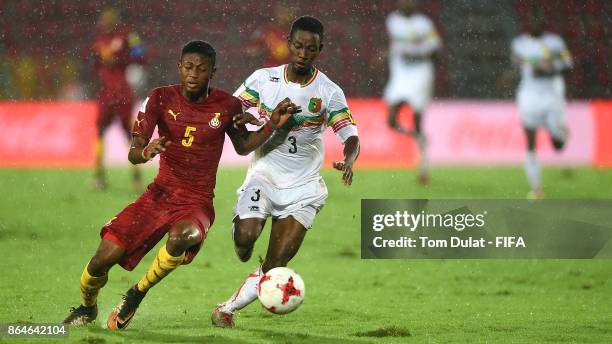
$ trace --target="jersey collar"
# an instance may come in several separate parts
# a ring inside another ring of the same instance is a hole
[[[319,72],[317,68],[314,68],[315,70],[311,78],[307,81],[305,83],[299,84],[301,88],[307,87],[308,86],[313,83],[317,76]],[[294,84],[298,84],[289,81],[287,75],[288,64],[286,64],[283,69],[283,78],[285,83],[289,85]]]

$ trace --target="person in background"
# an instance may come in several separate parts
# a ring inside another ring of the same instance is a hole
[[[294,13],[292,7],[287,5],[283,2],[278,2],[273,5],[273,16],[269,22],[257,28],[253,33],[251,37],[251,43],[247,49],[248,55],[263,62],[263,67],[274,67],[288,63],[290,59],[290,53],[287,46],[286,27],[290,26],[294,18]]]
[[[530,188],[527,199],[542,199],[544,196],[541,179],[541,168],[535,152],[536,146],[536,133],[538,128],[546,128],[549,132],[554,149],[558,152],[564,148],[567,138],[567,130],[565,120],[565,85],[562,73],[568,71],[572,65],[571,55],[560,35],[544,31],[543,14],[536,12],[529,17],[528,32],[520,35],[513,40],[511,45],[513,63],[519,67],[521,72],[521,78],[516,97],[520,117],[527,140],[527,151],[525,163],[525,169]]]
[[[423,113],[432,96],[434,76],[434,66],[433,62],[436,53],[442,46],[441,40],[432,21],[426,16],[418,11],[418,3],[414,0],[399,0],[398,9],[387,16],[386,25],[391,44],[389,55],[390,78],[384,92],[384,98],[389,108],[388,120],[391,128],[416,139],[419,147],[420,160],[419,167],[419,182],[426,185],[429,180],[429,169],[426,151],[426,139],[422,129],[422,123]],[[409,106],[414,115],[414,129],[408,129],[399,125],[397,119],[400,109],[405,105]]]
[[[96,76],[99,83],[99,89],[96,97],[98,102],[99,112],[97,122],[97,137],[94,188],[103,191],[107,186],[104,164],[104,146],[103,139],[105,131],[115,119],[119,119],[128,141],[131,141],[133,97],[133,91],[126,78],[126,69],[131,63],[144,64],[144,47],[138,34],[129,30],[121,24],[118,10],[109,7],[103,10],[98,23],[98,33],[94,41],[92,55],[94,59],[94,67]],[[143,191],[143,184],[140,170],[134,165],[133,174],[133,190],[139,193]]]

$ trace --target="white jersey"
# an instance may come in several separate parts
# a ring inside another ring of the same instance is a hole
[[[514,39],[512,43],[512,57],[515,63],[520,64],[521,74],[521,80],[516,97],[520,116],[523,126],[528,129],[547,128],[551,135],[558,140],[565,140],[566,136],[565,123],[565,87],[563,79],[559,72],[572,66],[572,60],[570,54],[560,36],[552,33],[545,33],[539,37],[523,34]],[[537,69],[547,72],[553,72],[552,76],[540,76],[536,74]]]
[[[427,16],[418,13],[408,16],[403,14],[398,11],[394,11],[387,17],[386,24],[387,29],[390,39],[390,57],[389,55],[391,74],[395,71],[400,70],[408,64],[418,62],[426,62],[432,53],[433,53],[441,47],[441,41],[433,23]]]
[[[536,68],[557,72],[572,66],[572,61],[571,56],[563,40],[559,35],[551,33],[544,33],[539,37],[535,37],[528,34],[523,34],[514,39],[512,43],[512,48],[513,60],[520,65],[521,73],[521,82],[519,86],[519,92],[522,90],[538,93],[544,92],[549,93],[554,93],[559,96],[564,96],[564,84],[562,76],[560,74],[550,77],[538,77],[535,72]]]
[[[409,103],[414,110],[421,112],[430,100],[433,87],[434,71],[433,64],[430,59],[431,54],[440,49],[442,43],[433,23],[427,16],[418,13],[407,16],[396,10],[387,17],[386,25],[390,40],[389,66],[390,78],[385,90],[384,98],[388,104],[393,105],[401,101]]]
[[[347,104],[343,91],[323,73],[316,69],[312,78],[304,84],[291,83],[286,76],[287,64],[281,66],[256,70],[234,93],[241,101],[245,109],[257,107],[261,117],[267,119],[279,102],[287,98],[297,105],[301,106],[302,112],[293,115],[290,121],[292,127],[288,130],[277,130],[266,143],[256,150],[247,175],[247,181],[253,174],[278,188],[296,187],[321,178],[320,171],[323,163],[324,151],[322,135],[325,128],[330,126],[343,143],[348,137],[357,135],[357,129]]]

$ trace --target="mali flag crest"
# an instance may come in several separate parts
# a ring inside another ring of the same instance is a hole
[[[309,102],[308,109],[311,113],[318,113],[321,111],[321,107],[322,101],[320,98],[311,98]]]

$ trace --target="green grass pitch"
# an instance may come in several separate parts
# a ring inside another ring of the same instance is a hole
[[[152,259],[151,252],[131,274],[116,266],[111,272],[109,282],[99,296],[100,314],[96,325],[70,329],[70,336],[61,340],[76,343],[189,343],[198,342],[243,343],[547,343],[571,342],[580,343],[612,342],[612,260],[360,260],[360,198],[525,198],[527,187],[522,169],[518,167],[495,168],[439,168],[433,170],[431,186],[424,188],[417,185],[413,170],[358,170],[352,188],[341,186],[339,173],[329,170],[324,172],[330,195],[298,255],[290,264],[306,281],[305,303],[294,313],[284,316],[270,315],[256,302],[236,315],[237,329],[217,329],[210,324],[210,314],[216,304],[226,299],[257,264],[257,255],[264,255],[269,231],[267,227],[255,249],[254,258],[246,264],[239,262],[233,251],[230,227],[231,210],[236,199],[235,191],[244,177],[244,169],[220,169],[215,202],[217,219],[199,255],[191,265],[181,267],[149,292],[129,328],[120,334],[104,329],[107,315],[120,300],[121,295],[142,276]],[[2,276],[0,280],[0,323],[58,323],[67,315],[69,307],[79,304],[79,275],[99,242],[99,228],[136,197],[129,189],[129,169],[110,170],[110,189],[105,192],[92,192],[87,187],[91,172],[83,170],[0,170],[0,233]],[[543,174],[548,198],[612,198],[612,171],[580,168],[568,175],[559,169],[547,167]],[[0,342],[15,342],[11,339],[0,336]],[[36,344],[48,340],[32,339]],[[156,172],[148,169],[149,178]]]

